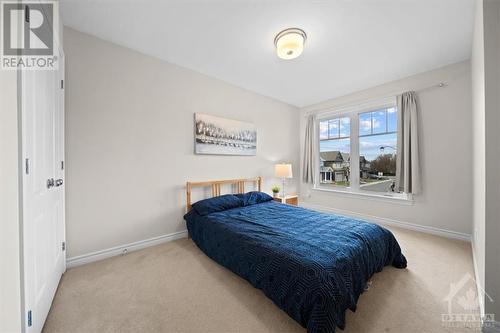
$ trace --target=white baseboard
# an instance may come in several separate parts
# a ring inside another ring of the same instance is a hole
[[[484,320],[485,314],[485,303],[489,298],[489,296],[485,294],[484,288],[481,284],[478,272],[477,257],[475,250],[475,244],[474,237],[472,237],[472,249],[473,263],[475,275],[474,279],[475,279],[477,290],[478,299],[480,311],[481,318]],[[483,325],[482,332],[487,333],[500,333],[500,322],[496,321],[484,322],[482,322]]]
[[[462,233],[444,229],[429,226],[425,226],[396,220],[392,219],[379,217],[366,214],[357,213],[352,211],[339,209],[305,202],[301,202],[300,206],[320,211],[338,214],[361,219],[364,220],[371,221],[378,224],[397,227],[435,235],[448,238],[471,242],[471,234]]]
[[[66,263],[66,267],[70,268],[101,260],[115,256],[120,255],[125,252],[123,251],[130,252],[171,241],[178,239],[187,237],[187,230],[177,232],[148,239],[135,242],[114,247],[78,256],[67,258]]]
[[[480,311],[481,318],[483,318],[485,314],[484,300],[485,296],[483,291],[483,287],[481,285],[478,268],[477,262],[477,258],[475,250],[475,245],[474,238],[472,235],[471,239],[472,253],[473,262],[474,274],[474,278],[476,283],[478,299]]]

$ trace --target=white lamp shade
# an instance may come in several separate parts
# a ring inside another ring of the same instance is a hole
[[[275,167],[275,176],[281,178],[291,178],[293,177],[292,172],[292,165],[290,164],[276,164]]]

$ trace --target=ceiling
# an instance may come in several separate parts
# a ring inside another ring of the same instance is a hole
[[[179,0],[175,1],[145,0],[61,0],[61,7],[64,24],[75,29],[165,60],[293,105],[302,107],[470,58],[472,39],[474,0],[231,0]],[[282,28],[297,27],[306,31],[308,37],[303,55],[293,60],[282,60],[276,57],[273,42],[274,37]]]

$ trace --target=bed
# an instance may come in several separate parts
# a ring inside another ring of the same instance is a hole
[[[276,202],[267,194],[260,192],[262,178],[249,179],[258,183],[258,191],[244,193],[244,182],[249,180],[237,180],[237,194],[220,195],[220,182],[187,183],[188,213],[184,216],[189,234],[196,245],[208,256],[263,291],[265,295],[309,332],[334,332],[337,327],[343,329],[345,325],[345,310],[355,311],[358,298],[365,289],[371,276],[388,265],[405,269],[407,262],[396,239],[390,231],[378,225],[338,215],[328,214]],[[190,191],[196,185],[212,187],[212,198],[199,201],[191,206]]]

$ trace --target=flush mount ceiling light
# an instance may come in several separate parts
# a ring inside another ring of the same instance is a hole
[[[296,28],[290,28],[284,30],[277,34],[274,40],[274,43],[276,47],[277,56],[282,59],[292,59],[296,58],[301,55],[303,51],[306,38],[306,34],[303,30]]]

